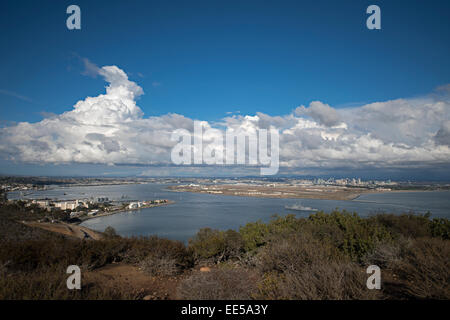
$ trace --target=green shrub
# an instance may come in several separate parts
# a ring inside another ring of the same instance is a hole
[[[197,260],[208,259],[221,260],[220,257],[224,255],[225,247],[225,242],[223,232],[218,230],[214,230],[209,228],[200,229],[194,238],[189,240],[189,246],[193,252],[194,256]]]
[[[239,229],[239,233],[241,234],[243,241],[244,245],[244,249],[251,252],[262,246],[266,243],[269,232],[269,226],[261,222],[255,222],[253,223],[248,223],[244,226]]]
[[[338,210],[328,214],[321,212],[311,215],[308,219],[313,228],[316,228],[316,235],[322,238],[322,240],[329,240],[338,248],[354,260],[359,260],[369,252],[374,249],[377,243],[382,242],[387,242],[392,240],[392,236],[384,226],[370,219],[365,219],[360,217],[355,213],[352,214],[345,211],[339,212]]]
[[[211,260],[215,262],[219,262],[225,260],[239,258],[243,251],[243,240],[241,234],[233,230],[221,231],[208,228],[202,228],[194,238],[189,241],[189,247],[193,253],[196,260]]]
[[[433,218],[430,224],[431,234],[434,237],[439,237],[446,240],[450,240],[450,222],[448,219],[440,218]]]
[[[91,271],[117,261],[141,266],[144,271],[154,276],[163,277],[178,275],[190,270],[196,262],[214,262],[218,264],[211,272],[195,273],[181,282],[178,291],[179,298],[198,299],[320,299],[423,298],[449,299],[449,289],[450,223],[448,219],[429,219],[429,215],[405,214],[401,215],[381,214],[366,218],[346,212],[335,211],[329,214],[319,212],[306,218],[297,218],[293,215],[275,216],[266,224],[260,221],[243,225],[238,232],[233,230],[221,231],[208,228],[200,230],[187,247],[182,242],[154,237],[140,237],[124,238],[117,236],[111,227],[104,231],[108,236],[100,240],[79,240],[36,228],[14,221],[13,217],[26,219],[40,217],[40,212],[29,213],[21,202],[6,207],[0,207],[0,299],[103,299],[142,298],[142,293],[132,292],[125,288],[117,288],[115,283],[101,284]],[[65,285],[67,265],[77,264],[85,271],[81,291],[68,291]],[[367,290],[365,283],[367,276],[365,270],[370,263],[382,267],[382,290]]]
[[[264,275],[262,280],[258,284],[259,294],[256,298],[263,299],[368,299],[377,297],[378,293],[368,290],[366,286],[366,276],[363,269],[356,264],[349,261],[335,248],[314,238],[310,233],[297,233],[274,239],[258,253],[259,261],[259,269]]]
[[[431,236],[430,229],[430,222],[429,215],[417,215],[409,213],[409,214],[396,215],[392,214],[380,214],[374,217],[376,218],[370,219],[379,223],[389,230],[392,235],[397,236],[413,237],[414,238]]]

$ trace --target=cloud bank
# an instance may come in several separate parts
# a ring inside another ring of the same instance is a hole
[[[450,86],[446,85],[424,97],[408,99],[400,99],[373,103],[355,108],[336,109],[320,101],[313,101],[307,106],[301,106],[284,116],[273,116],[261,113],[254,115],[235,115],[224,118],[220,123],[203,122],[206,128],[218,128],[218,134],[227,128],[243,134],[261,129],[277,128],[280,133],[280,166],[288,168],[369,168],[413,167],[421,168],[450,164]],[[36,123],[22,122],[12,126],[0,128],[0,157],[9,160],[36,163],[79,163],[126,164],[171,166],[170,151],[176,143],[169,138],[175,129],[185,129],[192,132],[194,120],[178,114],[169,114],[153,117],[146,117],[135,101],[143,92],[142,87],[129,80],[127,74],[116,66],[105,66],[101,68],[89,68],[90,72],[94,72],[103,77],[108,84],[106,92],[77,102],[70,111],[50,117]]]

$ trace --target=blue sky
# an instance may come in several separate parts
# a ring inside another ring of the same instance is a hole
[[[104,90],[105,82],[100,76],[93,77],[85,74],[83,59],[88,59],[97,66],[116,65],[145,91],[136,102],[147,117],[176,113],[192,119],[200,119],[212,122],[221,120],[231,112],[254,116],[258,111],[275,117],[289,114],[297,107],[318,100],[337,109],[400,98],[413,98],[428,95],[437,87],[450,83],[450,44],[449,1],[328,1],[309,1],[1,1],[0,6],[0,34],[2,45],[0,52],[0,126],[10,126],[22,121],[35,123],[50,115],[70,111],[76,102],[90,96],[96,96]],[[365,9],[373,3],[381,6],[382,30],[367,30]],[[66,28],[66,9],[72,3],[81,7],[82,30],[70,31]]]
[[[113,64],[125,70],[146,92],[138,103],[146,115],[158,115],[170,112],[180,113],[190,117],[216,120],[225,116],[227,112],[239,111],[244,114],[253,114],[258,111],[273,114],[284,114],[298,106],[319,99],[335,107],[361,104],[429,93],[435,87],[450,82],[450,30],[448,20],[450,1],[399,1],[376,1],[382,11],[382,30],[370,31],[365,27],[366,7],[374,1],[145,1],[76,1],[82,12],[82,31],[70,31],[65,28],[66,7],[74,1],[1,1],[0,26],[3,49],[0,53],[0,95],[1,121],[37,121],[42,119],[41,112],[60,113],[69,109],[76,101],[97,93],[104,85],[101,79],[87,78],[81,74],[82,65],[77,57],[87,58],[99,66]]]

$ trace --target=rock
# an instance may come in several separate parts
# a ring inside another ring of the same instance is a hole
[[[209,272],[212,270],[208,267],[201,267],[200,270],[200,272]]]

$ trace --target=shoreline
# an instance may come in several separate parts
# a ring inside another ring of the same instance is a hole
[[[45,187],[37,189],[23,189],[11,190],[6,192],[7,194],[17,192],[30,192],[31,195],[37,191],[49,191],[59,189],[63,189],[77,187],[93,187],[112,186],[131,185],[135,185],[148,184],[153,182],[138,182],[130,181],[128,182],[122,182],[100,183],[77,183],[57,184],[53,184],[45,185]]]
[[[394,193],[415,193],[438,192],[450,192],[450,190],[437,189],[435,190],[414,190],[403,189],[399,190],[382,191],[374,192],[367,192],[359,194],[356,198],[352,199],[352,201],[353,201],[357,200],[360,196],[364,194],[375,193],[383,194]]]
[[[81,219],[79,217],[79,221],[72,223],[78,225],[88,220],[90,220],[96,218],[104,217],[116,214],[132,211],[136,211],[142,209],[158,207],[166,205],[174,204],[176,202],[172,200],[167,200],[167,202],[163,203],[155,204],[144,206],[138,208],[134,208],[122,209],[109,212],[106,212],[92,216],[86,216]]]

